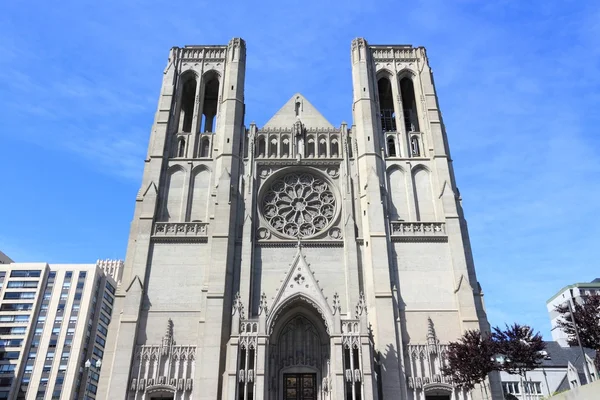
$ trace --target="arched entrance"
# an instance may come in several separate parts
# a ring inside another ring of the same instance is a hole
[[[301,299],[297,299],[286,307],[272,323],[272,329],[270,333],[268,358],[269,384],[269,400],[325,400],[328,388],[323,386],[324,379],[329,376],[330,340],[326,325],[316,309],[310,306]]]
[[[443,383],[430,383],[423,386],[425,396],[425,400],[451,400],[453,389],[451,385]]]

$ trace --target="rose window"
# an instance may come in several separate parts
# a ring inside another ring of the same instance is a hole
[[[262,205],[263,216],[274,230],[291,237],[310,237],[324,230],[332,221],[335,215],[336,205],[335,197],[326,181],[309,173],[291,173],[273,182],[267,190],[263,198]]]

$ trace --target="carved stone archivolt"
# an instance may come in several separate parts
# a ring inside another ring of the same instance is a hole
[[[299,173],[288,173],[268,183],[267,189],[263,191],[260,211],[269,228],[285,238],[311,238],[325,231],[333,222],[337,214],[337,200],[330,183],[323,177],[311,172],[306,171]]]

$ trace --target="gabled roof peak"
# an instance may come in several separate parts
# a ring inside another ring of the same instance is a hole
[[[334,126],[300,93],[295,93],[265,125],[264,128],[280,128],[291,127],[296,121],[300,120],[306,128],[325,128],[334,129]]]

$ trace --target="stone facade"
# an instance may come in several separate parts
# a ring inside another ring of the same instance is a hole
[[[244,126],[245,42],[236,38],[225,46],[190,46],[172,49],[166,69],[132,225],[124,271],[115,306],[120,315],[108,337],[98,399],[181,399],[274,400],[467,399],[467,394],[455,389],[440,373],[447,344],[468,329],[489,329],[471,254],[468,235],[453,174],[446,136],[425,49],[408,46],[372,46],[359,37],[351,45],[354,125],[332,126],[301,93],[293,96],[264,127]],[[500,386],[492,383],[493,396],[500,395]]]

